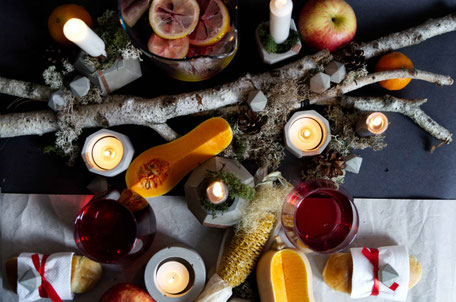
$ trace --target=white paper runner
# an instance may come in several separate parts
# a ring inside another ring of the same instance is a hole
[[[385,298],[397,301],[405,301],[407,297],[410,272],[409,265],[409,256],[406,246],[396,246],[382,247],[378,248],[379,252],[379,268],[382,268],[386,264],[391,265],[399,275],[399,279],[395,282],[400,286],[394,291],[390,289],[380,282],[379,287],[379,297]],[[374,285],[373,266],[367,258],[362,253],[362,248],[350,248],[353,262],[352,287],[351,298],[361,298],[370,296]]]
[[[44,269],[44,276],[51,285],[62,300],[71,300],[75,297],[71,290],[71,270],[73,253],[56,253],[49,255],[46,261]],[[17,289],[19,301],[35,301],[41,299],[38,288],[42,284],[40,276],[33,263],[32,258],[33,253],[21,253],[18,257],[18,280]],[[41,263],[43,256],[42,254],[38,254]]]

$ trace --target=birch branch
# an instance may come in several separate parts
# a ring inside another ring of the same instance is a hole
[[[456,30],[456,13],[454,13],[444,17],[435,19],[430,19],[421,25],[402,31],[394,33],[370,42],[361,44],[360,49],[364,51],[365,58],[367,59],[395,50],[409,46],[418,44],[432,37]]]
[[[39,101],[48,101],[52,91],[49,87],[42,85],[32,83],[28,82],[0,77],[0,93],[19,97],[26,98]]]
[[[149,126],[154,130],[167,141],[171,141],[177,139],[179,136],[168,124],[164,123],[162,124],[153,124]]]
[[[436,138],[447,144],[452,141],[452,135],[450,131],[440,125],[425,113],[420,106],[426,102],[426,99],[411,100],[394,97],[394,96],[387,95],[383,97],[358,97],[344,96],[337,98],[327,99],[318,105],[341,105],[342,107],[353,108],[363,111],[373,111],[394,112],[402,114],[410,118],[411,119],[424,130]]]
[[[409,78],[426,81],[440,86],[445,85],[453,85],[453,79],[449,76],[431,73],[432,72],[423,71],[415,69],[398,69],[396,70],[392,70],[373,73],[357,78],[349,78],[349,77],[340,84],[322,93],[317,94],[317,93],[312,94],[309,98],[311,104],[318,104],[318,102],[328,98],[331,98],[343,95],[347,93],[358,89],[365,86],[385,80],[400,78]]]

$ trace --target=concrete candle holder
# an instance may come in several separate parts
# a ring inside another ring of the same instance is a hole
[[[193,171],[184,186],[185,195],[189,209],[202,224],[206,226],[225,228],[229,227],[237,223],[241,217],[241,210],[247,203],[247,201],[241,198],[236,198],[228,209],[224,212],[215,211],[217,216],[213,217],[212,213],[203,208],[201,203],[200,186],[205,180],[208,171],[220,171],[223,167],[224,171],[233,173],[239,178],[241,182],[252,187],[254,186],[254,178],[240,163],[234,160],[218,157],[214,157],[205,162]]]
[[[302,44],[299,38],[297,43],[291,47],[289,51],[282,53],[270,53],[265,50],[260,40],[259,35],[259,28],[264,24],[269,24],[269,22],[265,22],[259,24],[255,32],[256,41],[260,56],[264,63],[269,64],[274,64],[294,56],[300,52]],[[290,24],[290,29],[297,31],[296,24],[292,18]]]
[[[172,246],[161,250],[155,254],[149,261],[146,267],[144,277],[146,287],[149,293],[156,302],[190,302],[195,300],[203,290],[206,280],[206,268],[203,260],[197,252],[191,249],[179,246]],[[170,261],[175,261],[181,263],[188,269],[190,277],[189,279],[189,283],[183,292],[175,294],[165,294],[157,287],[156,278],[158,268],[163,264]]]
[[[134,152],[134,149],[128,137],[120,133],[105,129],[101,129],[86,138],[83,149],[82,150],[81,155],[89,171],[93,173],[109,177],[111,177],[119,174],[127,169],[132,160]],[[123,154],[122,158],[120,162],[117,166],[112,169],[107,170],[99,167],[91,160],[92,156],[92,152],[95,142],[104,137],[112,137],[116,138],[121,141],[123,148]]]

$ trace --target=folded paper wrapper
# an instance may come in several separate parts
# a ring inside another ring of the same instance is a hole
[[[380,281],[378,298],[379,297],[397,301],[405,301],[407,297],[410,274],[409,261],[409,257],[407,247],[398,245],[394,246],[379,247],[379,268],[381,268],[385,265],[388,264],[394,268],[399,275],[398,279],[395,282],[399,284],[398,288],[394,291],[389,288]],[[369,260],[362,254],[362,248],[350,248],[353,264],[352,285],[351,298],[361,298],[370,296],[374,285],[374,281],[373,266]]]
[[[46,279],[52,286],[62,300],[73,300],[74,295],[71,291],[71,273],[73,253],[68,252],[66,253],[56,253],[49,255],[45,264],[44,275]],[[19,301],[35,301],[41,299],[39,292],[39,286],[42,284],[41,277],[33,264],[32,257],[35,253],[21,253],[18,257],[17,262],[18,268],[18,275],[17,292],[19,297]],[[38,254],[41,262],[43,257],[43,254]]]

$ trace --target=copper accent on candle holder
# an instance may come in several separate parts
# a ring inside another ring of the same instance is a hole
[[[327,119],[326,119],[317,112],[313,110],[295,112],[285,126],[284,130],[285,140],[286,149],[294,155],[299,158],[306,156],[312,156],[317,155],[322,153],[329,143],[331,139],[331,135],[329,123]],[[315,147],[306,150],[302,150],[297,146],[295,145],[290,137],[290,132],[295,122],[296,122],[304,118],[309,119],[314,122],[316,122],[319,126],[317,130],[321,130],[321,138]]]
[[[388,120],[385,114],[384,114],[380,112],[374,112],[367,115],[363,115],[361,119],[357,122],[355,130],[358,135],[363,137],[366,136],[378,135],[383,133],[387,130],[388,126]],[[381,118],[381,122],[377,127],[370,125],[373,123],[374,119],[378,119],[376,118]]]
[[[86,138],[83,149],[82,150],[81,155],[87,167],[90,172],[108,177],[111,177],[119,174],[127,169],[131,162],[134,154],[134,149],[128,137],[120,133],[113,131],[105,129],[101,129]],[[122,158],[118,165],[111,169],[106,169],[102,167],[94,161],[93,154],[93,149],[96,143],[102,139],[107,137],[116,138],[121,142],[123,149]]]

